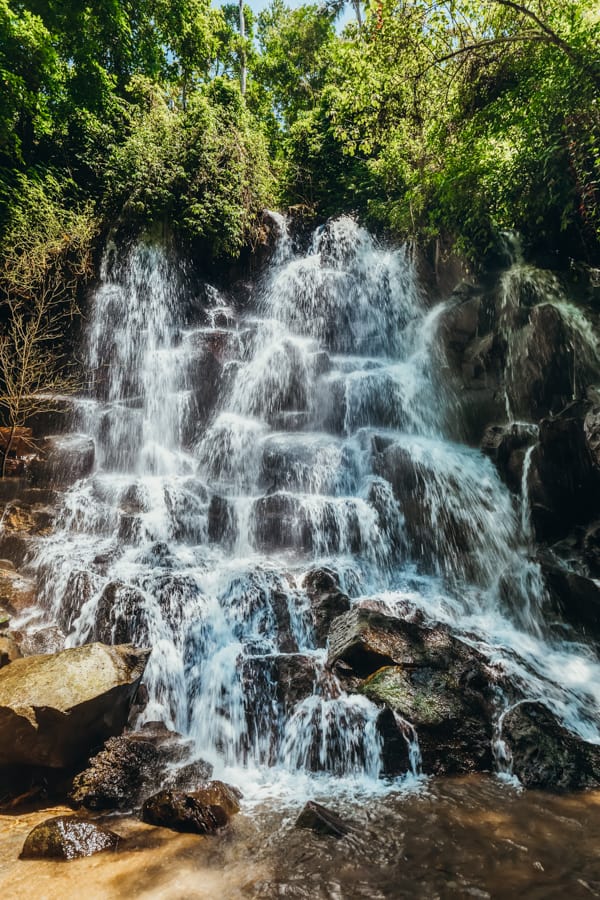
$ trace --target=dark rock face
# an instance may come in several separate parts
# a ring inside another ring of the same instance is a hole
[[[512,340],[511,360],[507,370],[506,385],[512,411],[516,417],[536,420],[552,412],[556,413],[568,403],[573,393],[573,353],[569,329],[558,309],[550,304],[541,304],[531,309],[528,326],[523,329],[521,340]]]
[[[171,764],[182,762],[188,754],[191,746],[179,735],[166,729],[161,723],[149,723],[141,731],[110,738],[106,743],[102,751],[90,760],[89,767],[75,777],[68,799],[75,805],[97,810],[126,809],[139,807],[143,800],[176,778],[178,787],[190,787],[186,780],[198,782],[205,781],[212,773],[212,766],[199,760],[194,766],[188,764],[179,770],[170,768]]]
[[[94,625],[93,638],[98,641],[119,644],[129,643],[134,641],[144,644],[149,642],[146,600],[142,592],[129,585],[118,582],[110,582],[104,589],[99,600]]]
[[[293,654],[283,654],[276,657],[274,671],[277,687],[277,699],[285,715],[289,715],[295,706],[301,701],[313,694],[318,680],[318,666],[314,656],[295,653]]]
[[[341,590],[335,574],[332,570],[324,568],[312,569],[304,575],[303,586],[309,598],[314,622],[314,629],[317,647],[326,647],[331,622],[338,616],[350,610],[351,604],[350,599]]]
[[[492,709],[492,686],[494,675],[479,654],[451,635],[443,627],[429,628],[389,616],[375,610],[359,606],[334,621],[330,634],[329,665],[335,665],[341,661],[350,667],[355,675],[367,677],[359,687],[369,698],[394,713],[381,716],[380,729],[383,738],[385,767],[388,774],[406,772],[408,765],[407,740],[410,736],[406,723],[416,728],[422,757],[423,771],[427,774],[447,774],[486,770],[491,767]]]
[[[541,420],[539,431],[539,443],[533,453],[529,487],[533,523],[537,537],[541,540],[559,538],[565,535],[572,526],[588,521],[597,508],[600,491],[599,475],[588,446],[583,425],[585,408],[580,404],[570,404],[557,417]]]
[[[217,543],[228,543],[235,539],[235,514],[233,505],[227,498],[217,495],[213,495],[210,500],[208,511],[208,536],[210,541]]]
[[[351,830],[349,826],[337,815],[314,801],[308,801],[301,812],[296,821],[295,827],[300,828],[308,829],[320,835],[327,835],[339,838],[346,836]]]
[[[482,438],[481,451],[493,461],[503,481],[514,492],[520,492],[521,486],[524,460],[526,449],[534,444],[537,438],[537,427],[519,423],[514,423],[506,425],[489,425],[486,429]]]
[[[525,787],[562,791],[596,787],[600,784],[600,747],[589,744],[566,730],[546,707],[537,702],[528,701],[519,704],[506,714],[503,721],[502,736],[512,755],[513,771]]]
[[[117,834],[92,822],[73,816],[59,816],[47,820],[34,828],[27,837],[20,858],[24,859],[44,859],[69,860],[81,857],[87,857],[103,851],[116,850],[120,839]]]
[[[123,730],[150,652],[129,646],[108,647],[101,644],[91,644],[46,656],[34,656],[16,660],[0,671],[0,766],[35,766],[65,768],[82,760],[92,749]]]
[[[28,468],[28,477],[35,486],[67,486],[79,479],[88,475],[93,469],[95,458],[95,448],[93,440],[88,435],[74,434],[49,436],[41,443],[39,456],[32,460]]]
[[[585,630],[595,635],[600,632],[600,587],[591,579],[569,570],[549,559],[542,558],[541,565],[545,583],[551,598],[558,610],[568,622]]]
[[[228,823],[230,815],[229,810],[233,810],[235,804],[233,798],[237,796],[232,789],[225,791],[213,786],[221,784],[213,781],[212,788],[193,793],[165,790],[158,793],[147,799],[143,805],[142,816],[143,821],[149,824],[165,827],[180,832],[189,832],[203,835],[214,834]]]
[[[595,578],[600,577],[600,522],[594,522],[586,531],[583,542],[583,558],[590,571],[591,576]]]

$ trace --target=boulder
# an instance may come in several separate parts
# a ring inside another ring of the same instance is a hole
[[[93,469],[95,460],[95,448],[93,439],[87,435],[79,434],[51,435],[41,442],[38,456],[29,463],[28,470],[28,477],[31,483],[37,486],[68,486],[78,480],[90,474]]]
[[[114,581],[107,584],[104,588],[98,602],[96,610],[92,635],[94,640],[107,643],[123,644],[134,642],[144,644],[149,642],[149,628],[147,604],[147,599],[141,591],[134,587],[119,581]]]
[[[538,430],[536,426],[522,423],[511,423],[503,425],[490,425],[486,428],[481,443],[481,451],[493,461],[502,479],[509,489],[516,493],[520,492],[522,485],[523,465],[526,449],[536,443]]]
[[[393,722],[389,717],[383,717],[378,724],[384,740],[384,765],[388,775],[407,771],[408,743],[415,737],[411,727],[416,731],[422,769],[425,774],[447,775],[489,770],[492,764],[491,746],[492,732],[489,703],[489,693],[479,660],[475,658],[470,665],[463,652],[443,670],[425,664],[414,668],[396,666],[384,667],[368,678],[362,687],[362,692],[376,703],[383,704],[396,714]]]
[[[352,685],[374,702],[392,712],[382,716],[378,726],[382,736],[386,774],[397,774],[408,771],[408,743],[411,738],[411,727],[415,727],[421,751],[423,771],[427,774],[453,774],[490,769],[491,761],[493,682],[498,679],[480,654],[453,636],[443,626],[429,627],[390,616],[377,610],[357,605],[351,611],[335,620],[331,628],[328,663],[335,666],[342,680],[348,677],[339,667],[340,662],[351,668],[353,679],[361,675],[365,680]]]
[[[127,645],[111,647],[96,643],[44,656],[34,656],[16,660],[0,671],[0,767],[20,765],[56,768],[68,767],[84,759],[92,749],[123,730],[150,652]]]
[[[533,452],[529,480],[529,491],[533,523],[538,540],[556,539],[565,535],[572,526],[587,522],[597,509],[600,493],[600,477],[587,444],[583,426],[586,404],[574,403],[569,405],[557,416],[541,420],[539,428],[539,442]]]
[[[216,833],[219,829],[227,825],[230,817],[225,807],[231,808],[230,798],[225,798],[217,791],[213,793],[186,793],[178,791],[164,790],[147,799],[143,805],[142,814],[143,821],[149,824],[165,827],[180,832],[189,832],[204,835]],[[204,802],[213,798],[218,802]]]
[[[69,860],[81,857],[87,857],[100,852],[117,849],[120,839],[117,834],[92,822],[73,816],[57,816],[40,823],[27,836],[20,857],[22,859],[44,859]]]
[[[12,568],[5,568],[3,565],[0,569],[0,604],[11,613],[16,614],[35,604],[37,595],[37,588],[34,579]]]
[[[189,763],[185,768],[187,773],[171,767],[187,757],[191,748],[189,743],[178,734],[169,730],[161,723],[148,723],[138,732],[133,732],[110,738],[99,753],[91,759],[87,768],[76,776],[69,794],[69,800],[74,805],[96,810],[127,809],[139,807],[144,799],[157,791],[166,784],[176,782],[179,788],[196,786],[183,783],[187,780],[204,781],[212,775],[212,766],[202,761],[196,762],[193,772]]]
[[[525,701],[516,705],[505,714],[502,725],[502,737],[512,760],[512,770],[525,787],[561,791],[568,791],[592,787],[597,788],[600,784],[600,747],[588,743],[565,729],[550,710],[539,702]]]
[[[311,570],[304,575],[302,584],[309,598],[314,624],[314,629],[317,647],[325,647],[332,621],[338,616],[350,610],[351,602],[347,595],[341,591],[337,576],[333,571],[324,567]]]
[[[37,627],[30,623],[27,629],[22,631],[15,629],[14,634],[19,643],[23,656],[45,655],[56,653],[64,649],[66,634],[59,626],[40,624]]]
[[[415,667],[427,664],[439,668],[444,668],[457,654],[469,658],[474,652],[467,649],[465,645],[450,635],[444,627],[426,628],[414,622],[392,616],[363,604],[356,604],[351,611],[335,619],[331,628],[329,641],[328,666],[333,667],[340,661],[347,663],[358,676],[368,676],[384,665],[398,665]]]
[[[17,659],[21,658],[22,654],[20,650],[17,642],[13,635],[9,634],[0,634],[0,669]]]
[[[535,306],[529,314],[529,321],[519,333],[510,335],[510,362],[506,368],[506,389],[513,416],[534,422],[550,413],[558,413],[573,397],[573,347],[570,330],[561,313],[555,306],[546,303]]]
[[[20,500],[13,500],[6,505],[2,517],[2,530],[12,534],[19,534],[31,536],[44,536],[51,533],[54,517],[54,511],[52,507],[43,503],[30,503]]]
[[[570,570],[547,557],[543,557],[541,561],[542,574],[550,596],[558,610],[568,622],[596,635],[600,632],[600,587],[596,581]]]
[[[308,801],[303,808],[296,821],[295,827],[299,828],[308,829],[320,835],[326,835],[338,838],[346,836],[351,830],[349,826],[337,815],[314,801]]]
[[[222,808],[228,816],[232,816],[240,811],[240,801],[242,798],[242,794],[238,789],[219,780],[213,780],[199,786],[194,790],[193,795],[198,801],[208,807],[212,807],[216,806]]]
[[[312,655],[296,653],[278,655],[274,661],[274,674],[277,686],[276,693],[277,699],[285,716],[289,716],[297,704],[313,694],[319,679],[320,670],[319,661]]]

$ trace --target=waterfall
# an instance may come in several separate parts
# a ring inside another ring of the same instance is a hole
[[[153,648],[146,676],[150,699],[142,718],[162,721],[194,738],[199,753],[223,766],[266,767],[378,778],[382,767],[377,707],[362,695],[346,693],[325,666],[326,651],[317,647],[304,575],[315,566],[328,566],[355,603],[369,597],[398,616],[409,607],[431,622],[443,622],[499,665],[532,697],[543,697],[571,728],[591,740],[599,740],[594,722],[600,708],[600,667],[590,648],[567,641],[545,622],[541,573],[522,545],[529,513],[517,505],[484,455],[446,439],[443,427],[449,402],[436,332],[441,306],[428,307],[409,250],[384,247],[348,217],[318,228],[306,250],[295,248],[283,217],[276,218],[280,244],[245,308],[210,285],[196,298],[165,249],[140,244],[104,270],[90,312],[88,355],[92,392],[80,401],[78,427],[95,436],[97,469],[67,492],[57,527],[42,543],[36,562],[43,587],[41,602],[68,635],[68,646],[92,640],[130,641]],[[420,769],[418,735],[404,722],[414,772]]]

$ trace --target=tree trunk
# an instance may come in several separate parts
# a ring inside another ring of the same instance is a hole
[[[353,0],[353,4],[355,12],[356,18],[357,23],[359,27],[362,27],[362,17],[360,5],[360,0]]]
[[[9,435],[4,452],[1,469],[1,473],[0,477],[3,479],[6,474],[6,470],[7,462],[10,450],[12,446],[15,430],[16,426],[12,425],[10,429]]]
[[[247,73],[246,64],[246,57],[245,42],[246,34],[245,29],[244,0],[239,0],[239,19],[240,35],[242,46],[240,53],[240,85],[242,95],[245,95],[246,91]]]

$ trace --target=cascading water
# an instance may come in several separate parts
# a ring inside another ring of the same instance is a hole
[[[93,397],[81,401],[79,427],[94,434],[98,469],[68,492],[57,528],[44,542],[36,560],[43,586],[42,603],[75,645],[89,640],[130,641],[153,648],[146,676],[150,699],[143,717],[162,720],[194,738],[199,753],[228,766],[265,766],[377,778],[381,770],[381,740],[377,726],[378,708],[361,695],[347,695],[325,666],[325,650],[318,649],[304,577],[308,569],[326,565],[355,603],[369,597],[394,615],[412,607],[433,622],[443,622],[501,666],[529,697],[543,697],[571,728],[590,740],[600,740],[594,722],[600,708],[600,666],[591,649],[568,641],[544,622],[542,579],[528,552],[528,513],[518,508],[489,461],[478,452],[444,439],[444,422],[448,403],[435,334],[441,306],[427,309],[408,249],[384,249],[351,219],[342,218],[317,231],[307,252],[295,251],[282,218],[275,218],[282,235],[268,272],[247,309],[240,313],[213,287],[194,305],[166,252],[139,245],[118,266],[106,267],[91,312],[89,353]],[[410,743],[414,771],[419,767],[418,737],[406,722],[399,729]]]

